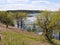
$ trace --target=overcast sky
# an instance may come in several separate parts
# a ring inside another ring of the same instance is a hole
[[[56,10],[60,8],[60,0],[0,0],[0,10],[46,10],[44,9],[51,10]]]

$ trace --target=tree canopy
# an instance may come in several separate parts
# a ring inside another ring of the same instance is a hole
[[[37,24],[38,24],[38,26],[40,26],[43,29],[43,32],[47,38],[48,37],[50,39],[52,35],[51,33],[53,33],[53,31],[52,30],[56,29],[56,27],[58,27],[59,24],[60,23],[59,21],[60,21],[60,11],[57,12],[55,13],[52,13],[46,10],[44,12],[41,13],[37,16]],[[59,23],[58,22],[59,22]],[[58,25],[57,25],[58,24]],[[60,28],[60,27],[59,27]],[[57,29],[58,29],[58,28]]]

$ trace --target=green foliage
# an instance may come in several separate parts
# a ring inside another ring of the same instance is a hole
[[[12,12],[0,11],[0,22],[1,22],[7,25],[7,26],[10,25],[14,25],[14,19],[16,19],[18,28],[20,24],[18,25],[19,22],[21,22],[21,29],[23,25],[23,19],[26,19],[27,15],[27,13],[23,12],[18,12],[12,13]]]
[[[26,18],[27,17],[27,13],[23,12],[15,12],[14,14],[14,18],[18,20],[18,19],[22,18]]]
[[[6,21],[8,25],[14,25],[14,20],[12,15],[8,15],[10,14],[8,12]]]
[[[9,14],[9,13],[4,11],[0,11],[0,22],[5,24],[8,25],[13,25],[13,16]]]
[[[21,22],[21,28],[22,28],[24,21],[23,23],[23,19],[26,19],[27,15],[27,13],[23,12],[15,12],[14,15],[15,13],[14,18],[16,19],[17,23],[17,27],[19,28],[19,23],[18,22]]]
[[[4,36],[2,41],[0,41],[0,43],[2,43],[3,45],[7,45],[8,44],[8,45],[30,45],[31,42],[30,41],[32,41],[33,44],[34,41],[43,41],[43,40],[41,40],[42,39],[42,37],[39,38],[39,37],[38,38],[27,34],[18,34],[18,33],[14,33],[14,32],[3,32],[1,33],[3,37]],[[27,43],[27,42],[29,42]],[[41,38],[41,39],[40,39]]]
[[[42,28],[45,35],[48,39],[51,39],[53,31],[51,30],[58,29],[60,28],[59,24],[60,22],[60,11],[54,13],[47,11],[45,11],[43,12],[37,16],[37,25],[41,27]]]

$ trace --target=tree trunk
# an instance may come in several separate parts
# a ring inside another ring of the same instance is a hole
[[[8,25],[6,25],[6,28],[8,28]]]
[[[19,21],[17,19],[17,28],[19,28]]]
[[[52,31],[47,29],[46,30],[45,35],[48,40],[51,40],[52,38]]]
[[[23,19],[21,17],[21,28],[23,28]]]
[[[60,39],[60,31],[59,33],[59,41]]]
[[[48,31],[46,28],[45,33],[45,35],[47,39],[49,38],[48,34],[49,36]]]

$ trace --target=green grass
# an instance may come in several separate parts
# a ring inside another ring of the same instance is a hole
[[[10,45],[22,45],[22,44],[24,41],[24,39],[28,39],[23,35],[19,34],[10,32],[2,32],[3,39],[1,41],[2,44],[7,45],[7,44]]]
[[[0,42],[1,44],[6,45],[29,45],[30,42],[27,41],[32,41],[32,42],[36,41],[40,41],[40,40],[39,36],[38,38],[30,36],[26,34],[20,34],[12,32],[2,32],[1,35],[2,33],[2,38],[3,38]],[[27,42],[28,42],[28,43],[27,44]]]
[[[15,38],[18,38],[14,36],[17,34],[13,35],[15,34],[7,32],[3,32],[2,35],[4,36],[2,42],[4,45],[8,45],[6,44],[10,45],[14,45],[15,42],[17,42]]]
[[[34,36],[36,37],[29,35],[21,33],[23,34],[21,34],[13,32],[8,32],[6,31],[1,33],[2,37],[2,40],[0,42],[1,45],[31,45],[31,41],[33,43],[38,42],[36,43],[40,43],[43,42],[47,44],[45,45],[49,45],[51,44],[47,42],[43,36],[37,36],[39,37]],[[60,41],[54,40],[53,39],[54,43],[58,43],[59,45],[60,43],[59,44]],[[35,45],[36,44],[34,44],[34,45]],[[58,44],[56,44],[56,45],[57,45]]]
[[[52,41],[54,42],[54,45],[60,45],[60,40],[53,39]]]

